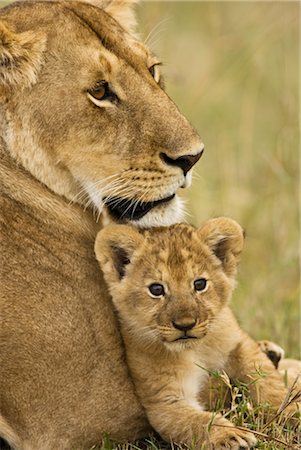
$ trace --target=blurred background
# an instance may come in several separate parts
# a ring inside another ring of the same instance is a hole
[[[207,218],[223,215],[236,219],[246,230],[246,244],[242,257],[233,306],[242,326],[255,338],[273,340],[285,348],[287,356],[300,357],[300,301],[299,240],[299,169],[300,165],[298,116],[299,112],[299,4],[295,2],[220,2],[214,1],[188,2],[159,1],[142,3],[139,7],[141,37],[162,58],[168,93],[199,132],[205,144],[205,153],[195,168],[193,186],[182,194],[187,199],[188,221],[198,225]]]
[[[247,236],[239,273],[238,284],[233,301],[233,307],[244,329],[256,339],[270,339],[284,347],[287,356],[300,357],[300,303],[299,238],[299,170],[300,166],[298,117],[299,111],[299,27],[299,2],[282,1],[241,2],[211,1],[190,2],[186,1],[143,1],[138,7],[141,38],[162,58],[168,93],[186,116],[198,130],[205,144],[206,150],[195,170],[192,189],[180,193],[187,199],[188,221],[198,225],[209,217],[227,215],[237,220],[245,229]],[[10,2],[0,0],[0,6]]]

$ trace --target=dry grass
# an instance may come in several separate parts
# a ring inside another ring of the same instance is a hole
[[[300,357],[299,260],[298,256],[299,242],[299,160],[298,101],[299,95],[298,72],[299,4],[291,2],[145,2],[140,9],[141,29],[148,31],[157,23],[162,22],[150,37],[150,43],[164,61],[168,92],[200,132],[206,145],[206,151],[198,166],[192,189],[186,194],[190,216],[186,219],[197,224],[211,216],[226,215],[237,219],[247,231],[246,246],[242,261],[238,287],[232,304],[242,325],[255,339],[270,339],[283,346],[289,356]],[[268,450],[301,448],[300,434],[291,428],[282,415],[277,416],[266,427],[262,418],[268,405],[252,407],[245,394],[232,388],[232,398],[242,395],[239,402],[224,412],[238,426],[246,426],[258,432],[258,448]],[[172,449],[177,447],[152,439],[136,445],[128,444],[119,449]]]
[[[233,301],[233,307],[244,329],[257,339],[270,339],[283,346],[288,356],[300,358],[299,250],[299,160],[298,103],[299,93],[298,72],[299,4],[290,2],[143,2],[139,11],[141,29],[145,38],[154,25],[159,24],[149,38],[152,49],[162,57],[165,67],[167,91],[199,131],[206,145],[206,151],[197,168],[192,189],[184,194],[188,201],[189,219],[196,225],[211,216],[227,215],[239,221],[246,230],[247,236],[245,250],[242,259],[238,286]],[[225,412],[235,424],[250,427],[258,433],[258,448],[268,450],[301,448],[299,432],[291,429],[283,416],[276,417],[266,428],[263,421],[263,415],[268,406],[252,407],[246,396],[233,389],[232,395],[243,395],[239,402]],[[176,445],[165,444],[156,437],[139,443],[115,447],[123,450],[146,449],[177,449]],[[108,440],[102,449],[111,449]]]
[[[248,395],[248,386],[245,384],[239,384],[233,385],[224,373],[212,372],[210,375],[215,387],[213,390],[212,402],[210,410],[221,413],[233,423],[237,428],[251,430],[255,435],[258,440],[256,448],[264,450],[297,450],[301,448],[301,428],[300,415],[295,420],[294,425],[289,421],[285,415],[285,411],[288,406],[301,398],[301,391],[291,388],[286,398],[278,411],[272,411],[268,404],[253,405]],[[200,448],[194,446],[189,448],[184,445],[169,444],[164,442],[157,436],[151,436],[150,438],[134,443],[122,444],[116,444],[108,438],[105,439],[100,447],[94,447],[93,450],[165,450],[211,450],[211,443],[206,443]],[[257,379],[265,375],[258,372]]]
[[[145,37],[152,31],[148,39],[149,46],[160,55],[165,65],[167,91],[199,131],[206,145],[206,151],[195,172],[193,187],[182,195],[188,199],[188,220],[197,224],[212,216],[227,215],[239,221],[247,231],[246,245],[242,260],[238,288],[232,303],[243,327],[257,339],[271,339],[284,347],[288,356],[300,358],[299,248],[299,141],[298,118],[299,78],[298,74],[299,2],[280,2],[199,2],[145,1],[139,8],[140,27]],[[0,0],[0,6],[10,2]]]
[[[193,187],[183,194],[188,199],[189,221],[198,224],[212,216],[227,215],[239,221],[246,230],[247,237],[241,265],[238,288],[234,296],[233,305],[243,327],[257,339],[270,339],[283,346],[289,356],[300,357],[299,265],[298,259],[299,235],[298,199],[299,195],[299,161],[298,100],[299,96],[298,73],[299,3],[288,2],[143,2],[139,9],[141,28],[145,37],[155,24],[159,24],[149,39],[151,45],[162,58],[165,65],[167,91],[199,131],[205,143],[206,150],[196,169]]]
[[[238,288],[234,298],[233,305],[243,327],[255,338],[273,340],[284,347],[289,357],[300,357],[299,261],[298,257],[299,229],[298,203],[299,189],[299,144],[298,119],[299,77],[298,68],[299,2],[167,2],[143,2],[139,9],[141,28],[145,37],[155,25],[159,24],[149,38],[150,46],[162,57],[165,67],[167,91],[199,131],[206,145],[206,151],[196,170],[192,190],[184,194],[188,200],[189,220],[196,224],[212,216],[227,215],[238,220],[247,231],[246,247],[242,260]],[[262,419],[266,405],[251,407],[244,391],[232,387],[232,407],[225,412],[237,426],[246,426],[267,436],[260,436],[258,448],[267,450],[300,448],[301,442],[298,433],[290,428],[282,416],[277,417],[265,428]],[[172,444],[166,444],[154,437],[139,443],[116,446],[108,438],[102,443],[101,450],[173,449],[180,448]]]

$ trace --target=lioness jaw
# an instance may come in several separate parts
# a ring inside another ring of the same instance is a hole
[[[192,167],[204,149],[197,133],[162,90],[159,61],[147,48],[128,33],[133,26],[133,16],[127,0],[93,0],[93,4],[71,1],[33,1],[18,2],[2,9],[0,15],[0,161],[3,186],[1,197],[3,216],[1,227],[4,276],[1,303],[1,334],[0,377],[1,381],[0,432],[16,449],[42,450],[89,448],[101,441],[106,432],[117,440],[133,440],[147,434],[149,426],[128,374],[122,345],[106,287],[98,268],[93,249],[95,236],[99,227],[92,215],[94,208],[97,218],[106,202],[119,220],[133,221],[140,226],[169,224],[179,220],[183,209],[179,198],[175,195],[178,188],[189,185]]]
[[[5,83],[0,89],[0,97],[5,101],[7,118],[6,144],[10,152],[31,173],[53,191],[71,201],[96,210],[99,216],[105,203],[118,220],[133,220],[139,225],[165,225],[181,220],[183,211],[182,202],[173,199],[178,189],[190,185],[191,169],[203,153],[203,146],[197,133],[162,89],[162,78],[159,61],[148,48],[127,32],[109,13],[113,11],[117,19],[120,15],[118,9],[126,5],[128,15],[129,2],[90,2],[96,5],[107,5],[108,9],[104,10],[87,3],[66,1],[56,2],[41,2],[29,1],[3,10],[1,28],[3,58],[9,58],[10,66],[18,68],[9,71],[4,64],[1,68],[1,76]],[[23,20],[30,15],[33,20]],[[69,32],[63,32],[67,25]]]
[[[175,196],[175,194],[173,194],[168,197],[160,200],[149,202],[139,202],[138,204],[128,199],[116,198],[104,199],[105,203],[113,217],[117,219],[136,221],[140,219],[146,215],[151,210],[159,205],[162,205],[171,201]]]

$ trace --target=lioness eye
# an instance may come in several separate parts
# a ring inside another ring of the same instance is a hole
[[[206,289],[207,285],[207,280],[205,278],[201,278],[194,281],[194,287],[196,291],[204,291]]]
[[[153,283],[148,287],[149,291],[150,292],[152,296],[156,297],[160,297],[164,295],[165,293],[163,285],[162,285],[158,283]]]
[[[106,92],[105,86],[103,85],[100,86],[89,91],[92,96],[93,94],[93,97],[99,100],[100,100],[105,96]]]
[[[150,66],[149,71],[154,78],[155,74],[155,65],[151,66],[151,68]]]
[[[157,83],[159,83],[160,79],[160,74],[158,66],[160,65],[160,63],[156,63],[158,64],[155,64],[150,67],[149,66],[149,71]]]
[[[117,96],[110,88],[107,82],[104,81],[100,81],[92,88],[88,90],[88,93],[97,100],[107,100],[113,102],[117,100],[118,100]]]

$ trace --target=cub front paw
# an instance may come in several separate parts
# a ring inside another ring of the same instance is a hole
[[[210,433],[210,442],[212,450],[244,450],[248,449],[253,448],[257,441],[253,433],[235,428],[229,421],[223,419],[222,421],[218,421],[214,424],[212,426]]]

